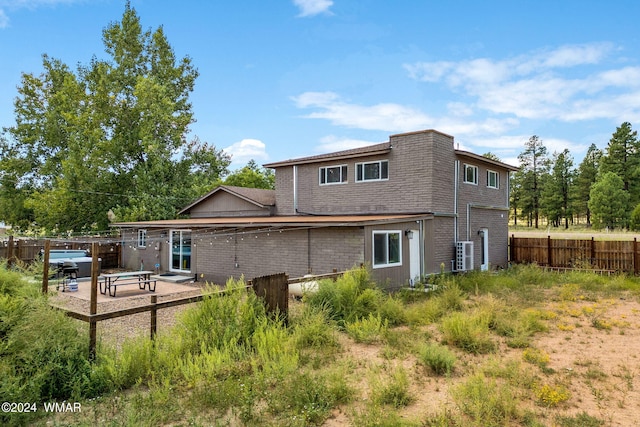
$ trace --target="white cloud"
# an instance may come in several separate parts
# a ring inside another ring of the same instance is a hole
[[[9,19],[3,9],[0,9],[0,29],[8,27],[9,23]]]
[[[248,163],[247,162],[252,159],[258,162],[268,160],[268,155],[266,152],[266,146],[262,141],[255,139],[244,139],[229,146],[222,150],[231,156],[232,162],[235,166]]]
[[[346,150],[363,147],[381,142],[379,141],[375,142],[355,139],[344,138],[340,138],[333,135],[328,136],[324,137],[320,140],[320,145],[316,147],[316,151],[321,153],[334,152]]]
[[[292,98],[299,108],[308,108],[317,110],[304,116],[306,118],[329,120],[332,124],[345,127],[399,133],[431,128],[455,135],[469,135],[481,133],[489,133],[496,134],[504,132],[516,126],[519,122],[514,118],[489,118],[478,121],[471,120],[467,117],[469,110],[461,111],[466,114],[457,116],[439,118],[433,117],[415,108],[393,103],[382,103],[366,106],[345,102],[336,94],[332,92],[308,92]],[[461,105],[453,107],[462,110]]]
[[[593,119],[616,119],[630,116],[637,117],[640,110],[640,97],[628,95],[640,86],[640,67],[629,66],[617,69],[611,69],[594,73],[589,66],[600,63],[616,49],[613,45],[606,43],[584,44],[586,45],[563,46],[553,50],[538,51],[502,60],[483,58],[454,62],[450,61],[420,62],[404,65],[410,78],[429,83],[443,82],[452,89],[465,91],[466,95],[474,100],[475,107],[486,112],[520,118],[535,119],[547,119],[569,121]],[[618,104],[611,103],[615,99]]]
[[[293,0],[294,5],[300,9],[300,17],[312,16],[323,13],[332,13],[328,10],[333,4],[333,0]]]

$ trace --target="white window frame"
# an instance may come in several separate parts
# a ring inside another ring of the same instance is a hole
[[[331,185],[344,184],[348,182],[348,165],[342,164],[343,165],[338,165],[324,166],[319,168],[319,185]],[[327,182],[328,172],[329,169],[334,169],[338,168],[340,172],[340,181],[336,182]],[[322,181],[324,177],[324,182]]]
[[[499,183],[500,179],[499,172],[491,170],[487,170],[487,186],[488,188],[499,189]],[[492,175],[496,176],[495,177],[495,185],[491,185],[491,181],[490,176]]]
[[[468,164],[464,164],[463,172],[464,170],[463,182],[468,184],[477,185],[478,185],[478,166]],[[474,170],[473,178],[475,179],[472,181],[468,180],[468,170],[471,170],[469,169]]]
[[[401,230],[374,230],[372,233],[372,265],[374,269],[379,268],[397,267],[402,265],[402,253],[403,235]],[[386,262],[382,263],[376,263],[376,235],[383,235],[387,237],[384,240],[385,244]],[[389,236],[394,234],[398,234],[398,262],[389,262]]]
[[[146,248],[147,244],[147,230],[145,229],[138,229],[137,238],[137,247],[140,248]]]
[[[389,160],[380,160],[376,161],[356,163],[355,168],[355,182],[385,181],[389,179]],[[364,170],[367,165],[372,165],[377,163],[379,172],[379,178],[365,178]],[[382,177],[382,165],[386,163],[386,177]],[[360,175],[359,170],[361,170],[361,174]]]

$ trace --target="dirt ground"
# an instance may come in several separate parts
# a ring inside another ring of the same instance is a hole
[[[544,381],[565,385],[570,393],[570,399],[554,408],[542,408],[524,392],[519,403],[522,408],[527,408],[540,416],[539,422],[551,426],[555,425],[556,416],[574,416],[584,413],[603,421],[605,426],[640,426],[640,304],[635,300],[618,299],[593,302],[581,300],[573,301],[549,302],[543,309],[555,315],[548,322],[548,331],[537,334],[532,344],[533,348],[541,350],[549,355],[548,376],[541,376]],[[474,369],[481,366],[491,358],[505,362],[512,359],[523,362],[523,350],[500,345],[499,352],[485,356],[471,356],[458,353],[460,364],[467,366],[449,378],[425,375],[424,368],[418,365],[414,356],[408,356],[401,360],[388,360],[383,357],[381,347],[350,342],[346,348],[347,355],[365,366],[383,366],[391,364],[401,364],[406,371],[414,373],[412,392],[415,402],[402,411],[403,418],[417,420],[442,413],[446,407],[455,411],[455,405],[450,394],[451,389],[465,380]],[[333,417],[324,424],[333,427],[349,425],[348,415],[340,411],[334,411]]]
[[[537,309],[550,313],[547,322],[548,330],[535,335],[531,346],[549,354],[548,370],[552,373],[545,380],[564,384],[570,392],[570,398],[559,406],[551,408],[542,408],[523,392],[521,405],[540,415],[543,425],[554,425],[556,415],[569,416],[585,413],[604,421],[604,426],[640,426],[640,303],[634,298],[619,298],[590,301],[579,298],[567,301],[549,301]],[[492,358],[505,362],[512,359],[523,362],[523,349],[513,349],[500,342],[498,351],[489,355],[473,356],[458,352],[459,365],[464,367],[449,377],[441,377],[425,373],[425,368],[417,363],[415,356],[405,353],[396,358],[385,358],[383,346],[358,344],[342,335],[343,358],[351,358],[364,374],[372,367],[388,367],[400,364],[412,377],[411,393],[416,400],[402,411],[402,418],[418,420],[443,412],[445,408],[456,409],[450,394],[451,389],[467,379],[472,372]],[[149,313],[143,313],[100,323],[98,332],[102,339],[119,345],[126,337],[148,333]],[[106,300],[99,304],[99,313],[148,303],[148,295],[125,297],[124,292],[121,298]],[[52,299],[59,305],[88,313],[88,302],[67,293],[60,293]],[[177,312],[183,310],[182,306],[159,311],[159,333],[174,325]],[[336,409],[331,418],[323,425],[330,426],[350,425],[348,412],[354,408]],[[202,291],[192,284],[176,294],[159,296],[160,300],[198,294]],[[363,374],[359,399],[363,408],[367,398],[367,379]],[[430,332],[434,339],[438,339],[438,330],[434,328]]]

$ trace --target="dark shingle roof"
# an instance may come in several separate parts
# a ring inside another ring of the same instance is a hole
[[[380,154],[388,152],[392,148],[390,142],[383,143],[357,148],[330,153],[299,158],[295,159],[291,159],[283,161],[265,164],[264,167],[271,168],[309,163],[314,163],[329,160],[341,159],[359,157],[367,155]]]

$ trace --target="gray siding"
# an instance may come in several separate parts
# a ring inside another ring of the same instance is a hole
[[[397,135],[390,138],[393,147],[388,155],[367,156],[350,159],[303,164],[297,166],[297,197],[299,213],[326,214],[374,214],[378,213],[453,212],[453,203],[454,173],[453,166],[455,157],[452,137],[436,132],[418,132],[410,134]],[[293,165],[276,168],[277,214],[294,214],[293,203],[294,196],[293,179]],[[389,180],[356,182],[356,163],[389,160]],[[348,169],[347,182],[339,184],[321,185],[319,179],[319,168],[346,165]]]
[[[229,193],[223,192],[219,192],[215,196],[196,205],[190,211],[190,218],[203,218],[229,216],[269,216],[271,213],[269,208],[262,208],[253,203],[249,202]]]

